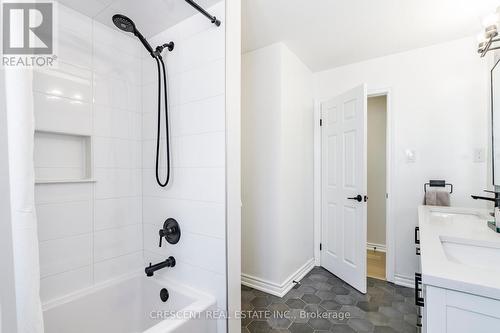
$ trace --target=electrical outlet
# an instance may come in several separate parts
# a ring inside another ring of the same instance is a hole
[[[485,161],[485,150],[482,148],[475,148],[473,152],[473,162],[476,163],[484,163]]]

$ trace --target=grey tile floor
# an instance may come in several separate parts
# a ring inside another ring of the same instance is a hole
[[[242,333],[259,333],[263,332],[276,333],[336,332],[343,333],[355,332],[382,333],[405,332],[415,332],[416,314],[413,289],[398,286],[384,281],[368,278],[368,287],[367,294],[363,295],[341,280],[321,267],[316,267],[302,280],[299,288],[293,289],[282,298],[277,297],[242,285],[242,307],[244,317],[242,321]]]

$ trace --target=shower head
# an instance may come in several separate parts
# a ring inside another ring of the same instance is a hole
[[[130,32],[135,33],[136,29],[134,22],[129,18],[123,15],[119,14],[115,14],[112,18],[114,25],[125,32]]]
[[[137,29],[134,23],[131,19],[126,16],[120,14],[116,14],[112,16],[112,20],[116,27],[123,31],[133,33],[137,37],[138,37],[141,42],[153,58],[157,57],[151,46],[143,36]]]

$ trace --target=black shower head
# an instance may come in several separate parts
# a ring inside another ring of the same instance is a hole
[[[137,29],[134,23],[131,19],[126,16],[120,14],[117,14],[113,15],[112,20],[115,25],[115,26],[124,31],[133,33],[136,37],[138,37],[141,42],[153,58],[156,57],[152,47],[151,46],[143,36]]]
[[[119,14],[115,14],[112,18],[113,22],[115,26],[124,31],[134,33],[136,30],[134,22],[129,18],[123,15]]]

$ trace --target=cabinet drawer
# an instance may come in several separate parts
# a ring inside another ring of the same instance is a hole
[[[459,292],[430,286],[426,286],[426,333],[467,333],[474,332],[489,333],[498,332],[500,325],[500,301],[492,299]]]

